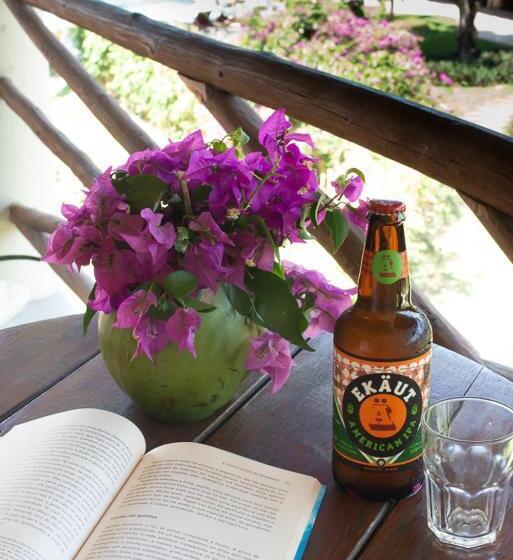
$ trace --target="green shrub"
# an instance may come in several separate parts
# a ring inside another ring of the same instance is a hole
[[[165,131],[171,138],[182,136],[200,127],[201,117],[198,112],[200,107],[199,103],[174,71],[152,60],[142,57],[95,34],[76,27],[72,33],[73,40],[83,65],[127,110],[144,120]]]
[[[276,4],[271,14],[256,8],[243,23],[244,33],[242,40],[244,45],[259,50],[267,51],[287,59],[392,93],[418,101],[427,101],[430,96],[430,89],[434,76],[425,63],[419,44],[420,39],[402,26],[381,19],[356,17],[349,9],[344,8],[345,3],[332,0],[287,0]]]
[[[471,62],[463,62],[457,59],[453,59],[433,61],[429,61],[428,65],[432,71],[438,74],[446,74],[455,82],[462,86],[489,86],[497,84],[504,84],[513,83],[513,51],[509,50],[483,51],[477,59]]]

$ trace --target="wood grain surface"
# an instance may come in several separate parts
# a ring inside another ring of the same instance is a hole
[[[255,374],[249,375],[232,402],[212,417],[204,421],[187,424],[168,424],[152,419],[140,410],[118,386],[108,372],[101,355],[97,355],[78,368],[59,383],[53,386],[42,395],[25,406],[0,424],[0,432],[5,433],[14,425],[47,415],[78,408],[97,408],[117,413],[129,419],[139,427],[145,436],[148,450],[160,445],[177,441],[203,440],[217,424],[220,419],[232,414],[266,383],[267,379]]]
[[[191,424],[172,425],[153,420],[139,410],[114,382],[98,352],[95,329],[85,338],[80,337],[80,317],[68,317],[24,326],[0,332],[1,351],[2,365],[0,400],[4,413],[0,429],[3,434],[16,424],[69,409],[92,407],[113,411],[132,420],[145,434],[148,449],[175,441],[201,441],[262,462],[316,476],[328,489],[303,560],[389,560],[427,560],[440,558],[502,560],[511,559],[513,547],[513,520],[510,515],[497,546],[473,552],[464,551],[441,545],[427,530],[423,493],[399,502],[376,503],[350,496],[333,482],[331,471],[331,392],[332,342],[330,336],[319,337],[315,342],[316,353],[301,352],[295,359],[296,365],[289,383],[276,395],[270,395],[270,385],[264,377],[254,374],[249,376],[232,402],[208,420]],[[513,405],[513,384],[476,363],[444,348],[434,347],[432,370],[432,400],[466,394],[489,396]]]
[[[99,353],[96,322],[92,323],[86,337],[82,336],[82,317],[77,315],[67,317],[47,320],[8,329],[0,330],[0,421],[22,406],[50,388]]]

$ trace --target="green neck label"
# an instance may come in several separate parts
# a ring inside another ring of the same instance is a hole
[[[392,250],[383,250],[383,251],[376,252],[372,258],[371,269],[372,275],[376,281],[382,284],[393,284],[403,277],[403,261],[399,252]]]

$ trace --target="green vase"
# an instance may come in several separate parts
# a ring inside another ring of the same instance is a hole
[[[196,334],[195,342],[197,357],[193,357],[187,350],[181,352],[174,342],[157,354],[152,362],[144,355],[132,359],[136,345],[132,335],[132,329],[119,329],[112,326],[115,319],[115,314],[99,314],[99,338],[102,355],[109,371],[120,387],[148,415],[167,422],[191,422],[201,420],[211,415],[231,400],[246,375],[245,364],[249,344],[250,330],[243,317],[236,313],[228,302],[223,291],[219,290],[214,303],[217,309],[209,313],[201,313],[202,322]]]

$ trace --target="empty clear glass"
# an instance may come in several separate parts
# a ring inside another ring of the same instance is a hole
[[[426,480],[427,514],[428,526],[441,542],[468,548],[493,543],[503,523],[513,462],[513,409],[500,403],[487,399],[464,397],[440,401],[427,408],[423,416],[422,426],[424,446],[424,465]]]

